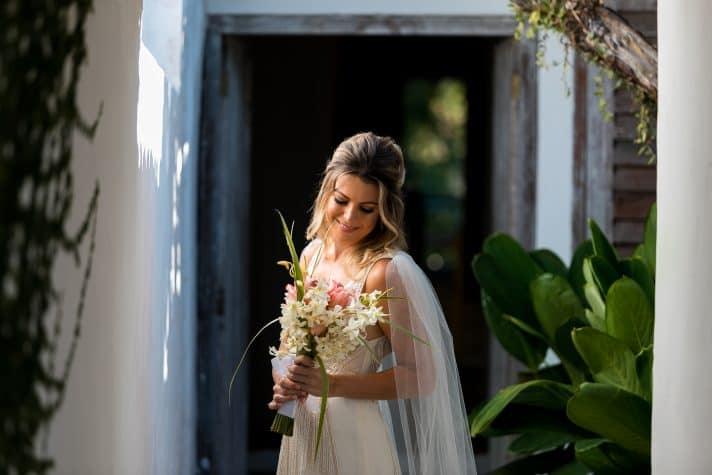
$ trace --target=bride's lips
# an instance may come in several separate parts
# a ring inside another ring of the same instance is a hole
[[[354,231],[359,228],[355,227],[349,226],[340,222],[341,221],[336,220],[337,223],[342,231],[346,233],[350,233]]]

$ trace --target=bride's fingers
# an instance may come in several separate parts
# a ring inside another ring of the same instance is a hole
[[[273,396],[273,401],[280,404],[280,405],[286,402],[297,399],[297,395],[290,395],[288,396],[284,395],[276,394],[274,395]]]
[[[296,357],[294,361],[294,365],[298,365],[302,366],[311,367],[314,365],[314,360],[311,358],[305,355],[300,355]]]
[[[287,376],[280,378],[278,385],[282,388],[288,391],[294,391],[298,389],[297,385]]]

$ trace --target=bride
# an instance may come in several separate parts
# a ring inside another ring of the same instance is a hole
[[[390,289],[394,299],[383,301],[383,309],[394,326],[378,325],[368,328],[365,340],[370,348],[359,347],[337,367],[328,367],[329,397],[321,444],[315,460],[314,453],[321,388],[320,371],[307,356],[298,356],[284,377],[274,373],[273,399],[268,406],[275,410],[288,401],[298,399],[293,437],[283,436],[277,474],[424,474],[475,474],[476,470],[463,399],[453,351],[452,338],[435,292],[424,274],[407,253],[403,230],[404,205],[401,194],[405,171],[401,148],[390,138],[362,132],[347,139],[338,146],[326,168],[307,232],[308,243],[301,256],[309,275],[350,283],[359,293]],[[396,327],[405,328],[427,344],[413,338]]]

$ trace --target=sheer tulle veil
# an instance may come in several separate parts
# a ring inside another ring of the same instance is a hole
[[[393,253],[386,272],[386,283],[393,297],[401,297],[389,301],[390,319],[396,324],[429,343],[425,345],[393,327],[390,335],[397,392],[397,400],[381,401],[381,410],[394,439],[402,472],[406,474],[469,474],[476,474],[474,455],[453,347],[452,338],[437,296],[425,274],[406,252]]]

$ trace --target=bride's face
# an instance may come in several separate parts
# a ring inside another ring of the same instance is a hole
[[[336,242],[352,245],[357,243],[370,234],[377,224],[379,219],[378,203],[379,189],[377,185],[366,182],[354,175],[341,175],[336,181],[334,189],[329,199],[326,212],[329,222],[332,223],[330,230],[330,236]]]

